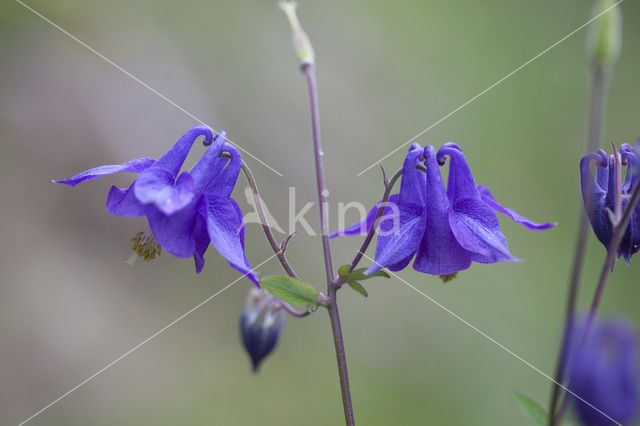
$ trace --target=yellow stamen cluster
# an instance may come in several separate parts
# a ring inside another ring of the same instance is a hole
[[[457,277],[457,272],[452,274],[440,275],[439,277],[442,279],[443,283],[446,283],[452,280]]]
[[[146,261],[150,261],[156,257],[161,255],[161,248],[152,232],[139,232],[131,239],[132,245],[131,249],[135,252],[127,262],[131,264],[134,263],[137,258],[141,258]]]

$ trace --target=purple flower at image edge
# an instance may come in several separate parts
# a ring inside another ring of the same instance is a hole
[[[112,186],[107,197],[106,210],[113,215],[135,217],[146,216],[152,233],[146,241],[153,240],[151,250],[155,243],[176,257],[193,257],[197,274],[201,272],[205,262],[204,255],[210,242],[231,266],[257,284],[258,280],[249,263],[244,250],[244,232],[243,215],[238,205],[231,197],[241,166],[240,153],[226,141],[224,131],[214,137],[212,129],[201,124],[189,129],[160,159],[145,158],[135,159],[119,165],[106,165],[87,170],[71,178],[54,181],[72,187],[82,182],[119,172],[131,172],[139,174],[129,188],[123,189]],[[211,145],[191,171],[180,173],[182,166],[194,142],[200,136],[204,136],[204,145]],[[224,150],[231,158],[219,157]]]
[[[574,346],[581,345],[581,350],[572,354],[569,386],[570,390],[583,400],[572,397],[572,402],[582,424],[589,426],[614,425],[615,423],[605,416],[610,417],[620,424],[630,424],[637,417],[640,400],[639,395],[637,363],[638,359],[638,341],[635,329],[628,321],[620,318],[594,322],[586,341],[581,344],[586,323],[586,318],[577,321]],[[607,415],[601,414],[599,410]]]
[[[607,248],[613,236],[613,228],[610,214],[615,210],[616,194],[616,175],[615,158],[613,154],[608,156],[602,149],[597,152],[589,153],[582,157],[580,164],[581,187],[585,209],[598,240]],[[629,201],[628,197],[639,181],[638,169],[640,166],[640,162],[637,150],[628,144],[622,144],[620,148],[620,154],[622,162],[628,164],[624,180],[621,184],[622,200],[622,210],[626,208]],[[628,264],[632,256],[640,250],[640,206],[636,205],[633,209],[628,226],[624,234],[617,253],[617,258],[623,257]],[[596,165],[596,176],[594,177],[590,167],[592,160]]]
[[[387,207],[379,226],[380,233],[378,237],[374,264],[366,272],[371,273],[382,268],[398,271],[404,268],[414,259],[413,268],[420,272],[437,275],[447,276],[468,268],[472,262],[493,263],[504,261],[519,261],[509,253],[506,239],[500,230],[498,219],[494,210],[501,213],[530,230],[543,230],[556,226],[551,223],[536,223],[501,205],[496,201],[487,187],[476,185],[465,157],[458,145],[448,142],[436,152],[434,147],[429,145],[424,148],[417,144],[411,146],[404,162],[400,193],[391,196],[389,200],[397,209],[396,221],[390,219],[391,207]],[[360,234],[368,232],[379,207],[378,203],[362,222],[335,233],[331,237]],[[448,184],[446,188],[439,167],[444,165],[446,156],[450,157],[450,166]]]

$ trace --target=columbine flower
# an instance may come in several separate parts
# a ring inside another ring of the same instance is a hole
[[[367,274],[384,267],[396,271],[404,268],[415,258],[413,268],[420,272],[448,277],[452,274],[468,268],[472,262],[491,263],[503,261],[517,261],[509,252],[505,237],[501,232],[495,210],[500,212],[531,230],[541,230],[556,226],[550,223],[538,224],[497,203],[488,188],[476,185],[464,155],[459,147],[451,142],[441,147],[437,154],[433,146],[422,147],[416,143],[411,146],[404,162],[401,188],[397,198],[398,220],[392,221],[386,216],[381,220],[374,265],[368,268]],[[333,235],[363,233],[370,229],[372,218]],[[445,164],[445,155],[450,157],[450,167],[448,185],[446,191],[439,167]]]
[[[640,179],[637,173],[640,161],[634,149],[628,143],[620,146],[620,155],[621,165],[627,163],[626,175],[624,181],[620,183],[620,195],[617,189],[617,176],[623,173],[616,168],[615,154],[608,156],[603,150],[585,155],[580,162],[581,185],[584,205],[596,236],[603,245],[608,249],[613,233],[612,216],[615,212],[616,198],[621,197],[621,206],[624,211],[628,201],[629,195]],[[635,206],[628,225],[618,250],[617,257],[623,257],[628,264],[632,255],[640,250],[640,206]],[[592,161],[596,162],[596,179],[592,173],[590,167]]]
[[[218,133],[214,139],[212,130],[208,126],[198,125],[188,131],[158,160],[147,158],[136,159],[120,165],[109,165],[93,168],[70,178],[55,181],[72,187],[79,183],[117,172],[134,172],[139,174],[136,180],[126,189],[111,187],[106,202],[106,210],[113,215],[134,217],[147,216],[151,231],[150,235],[135,235],[134,250],[150,257],[159,252],[155,244],[177,257],[194,257],[197,274],[201,271],[205,263],[204,254],[210,242],[232,267],[244,274],[257,284],[257,279],[250,266],[244,251],[244,228],[241,211],[236,202],[230,197],[239,173],[241,160],[239,152],[225,141],[225,132]],[[204,145],[211,145],[190,172],[179,172],[194,142],[200,136],[204,136]],[[230,154],[230,159],[219,157],[223,150]]]
[[[285,313],[281,306],[279,301],[273,296],[262,289],[252,288],[247,295],[245,303],[240,320],[240,328],[243,344],[252,361],[253,371],[257,371],[262,360],[274,350],[278,342],[280,336],[285,324]]]
[[[573,354],[569,386],[572,392],[621,424],[631,424],[636,416],[640,403],[637,372],[638,342],[633,327],[626,321],[618,319],[594,323],[579,352]],[[584,402],[574,397],[573,402],[582,423],[588,426],[613,425],[613,422]],[[582,321],[578,324],[575,342],[581,342],[586,321]]]

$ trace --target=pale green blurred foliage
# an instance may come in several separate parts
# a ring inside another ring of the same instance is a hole
[[[18,423],[234,279],[238,275],[210,248],[204,272],[196,277],[191,260],[164,255],[151,262],[127,266],[129,238],[146,226],[143,220],[112,217],[102,207],[110,184],[127,185],[131,176],[118,176],[69,189],[49,182],[90,167],[163,153],[195,121],[13,1],[0,5],[0,198],[2,202],[0,269],[0,424]],[[298,12],[316,52],[329,200],[374,203],[383,191],[376,168],[356,179],[355,174],[590,19],[590,1],[420,0],[398,2],[354,0],[299,3]],[[526,262],[519,264],[475,265],[448,283],[406,269],[404,278],[547,373],[553,370],[560,331],[579,200],[577,166],[584,147],[589,61],[581,31],[421,137],[419,143],[439,145],[452,140],[462,146],[479,183],[489,186],[498,200],[537,221],[558,221],[558,229],[534,234],[503,220],[512,253]],[[281,178],[249,159],[271,213],[286,224],[288,187],[296,185],[299,205],[315,199],[306,89],[290,47],[290,30],[275,1],[122,1],[32,0],[28,4],[168,97],[284,174]],[[245,279],[33,420],[31,425],[153,425],[340,424],[342,416],[335,358],[326,313],[319,311],[305,320],[289,319],[279,347],[254,377],[238,337],[238,317],[249,282]],[[356,416],[361,425],[466,425],[527,424],[512,402],[514,390],[523,390],[546,405],[551,383],[395,279],[367,281],[368,300],[346,288],[340,298]],[[623,2],[624,47],[611,85],[604,141],[632,142],[640,132],[639,3]],[[602,312],[624,312],[639,321],[638,261],[618,265],[605,295]],[[317,288],[323,288],[320,240],[300,235],[293,240],[289,256],[298,273]],[[581,304],[589,300],[604,253],[602,246],[591,237]],[[270,255],[259,226],[252,224],[246,234],[249,258],[256,265]],[[344,239],[334,241],[336,267],[350,259],[360,240]],[[405,148],[383,162],[390,171],[400,166]],[[260,269],[263,274],[281,273],[275,260]],[[242,177],[235,196],[245,209]],[[190,157],[191,163],[204,151],[200,146]],[[316,208],[307,217],[317,226]]]

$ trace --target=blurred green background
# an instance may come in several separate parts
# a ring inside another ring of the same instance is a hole
[[[204,273],[196,277],[191,260],[165,256],[128,267],[129,237],[146,227],[145,220],[111,217],[102,207],[110,184],[128,185],[132,176],[116,176],[69,189],[49,182],[91,167],[161,154],[195,121],[17,3],[9,0],[0,4],[0,198],[2,202],[0,265],[0,424],[17,424],[236,278],[237,274],[210,248]],[[340,201],[376,202],[382,191],[378,169],[354,175],[588,20],[591,1],[458,0],[402,1],[300,1],[299,14],[316,50],[327,178],[333,210]],[[584,146],[589,77],[582,30],[417,140],[423,144],[460,143],[479,183],[490,186],[498,200],[535,220],[559,222],[555,230],[535,234],[505,220],[502,225],[514,255],[525,260],[522,264],[475,265],[450,283],[406,269],[402,277],[545,372],[552,374],[561,330],[579,199],[577,167]],[[283,227],[287,222],[288,187],[296,187],[298,207],[315,198],[306,88],[290,47],[290,30],[275,1],[119,1],[30,0],[29,5],[216,129],[226,129],[230,138],[284,174],[282,178],[248,158],[270,209]],[[243,280],[29,422],[34,425],[241,425],[340,424],[343,420],[335,360],[327,315],[321,311],[304,320],[289,320],[277,352],[265,361],[259,376],[252,375],[238,336],[238,316],[250,281]],[[367,282],[369,299],[345,289],[340,297],[356,418],[360,425],[514,425],[527,423],[512,403],[514,390],[524,391],[546,405],[551,382],[397,280]],[[604,142],[632,142],[640,133],[639,3],[624,1],[624,49],[611,83]],[[630,267],[619,263],[606,292],[601,312],[624,314],[639,322],[638,258]],[[299,274],[318,288],[324,289],[320,239],[301,235],[294,239],[289,255]],[[605,250],[591,236],[581,300],[582,307],[590,300]],[[248,255],[254,265],[271,255],[258,224],[247,229]],[[333,243],[336,266],[350,261],[360,239],[341,239]],[[383,161],[388,171],[398,168],[406,149]],[[259,268],[262,274],[281,274],[276,260]],[[247,209],[242,177],[235,198]],[[204,150],[197,146],[188,160],[194,162]],[[307,215],[317,230],[316,208]]]

